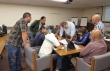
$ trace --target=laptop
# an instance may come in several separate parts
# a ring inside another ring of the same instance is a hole
[[[75,48],[75,46],[73,42],[71,41],[69,41],[67,46],[67,50],[74,50]]]

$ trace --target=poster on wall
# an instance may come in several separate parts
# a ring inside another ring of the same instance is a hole
[[[75,25],[78,25],[78,17],[72,17],[71,20],[72,23],[73,21]]]
[[[87,26],[87,23],[88,17],[81,17],[80,27],[81,26]]]

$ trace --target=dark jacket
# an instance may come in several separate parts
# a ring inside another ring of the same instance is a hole
[[[90,37],[89,39],[90,35],[90,33],[86,32],[82,37],[80,40],[80,38],[77,40],[76,40],[75,44],[80,45],[86,46],[90,41]]]
[[[43,34],[40,30],[36,35],[35,37],[34,46],[41,46],[45,38],[44,32]]]
[[[40,20],[35,20],[30,26],[30,31],[34,34],[36,34],[37,33],[39,28]],[[45,24],[44,22],[43,26]]]

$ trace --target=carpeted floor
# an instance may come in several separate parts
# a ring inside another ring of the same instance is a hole
[[[8,62],[8,58],[7,49],[4,49],[2,53],[3,57],[2,61],[1,59],[0,62],[0,71],[11,71],[9,69]],[[23,68],[25,68],[25,60],[23,56],[22,60],[22,64]],[[70,70],[66,70],[69,71],[74,71],[72,66]],[[45,70],[48,71],[50,70]],[[22,70],[24,71],[26,70]]]

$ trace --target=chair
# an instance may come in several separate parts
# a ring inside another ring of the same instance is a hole
[[[52,64],[53,59],[52,61],[52,55],[45,56],[40,58],[36,58],[38,57],[37,53],[39,50],[40,49],[36,49],[36,50],[28,46],[25,46],[24,48],[26,61],[26,71],[28,71],[28,69],[32,70],[33,71],[41,71],[45,69],[50,68],[50,71],[52,71],[52,70],[53,65],[52,67],[53,62]]]
[[[82,59],[77,57],[76,60],[75,71],[109,71],[110,69],[109,70],[110,64],[110,52],[104,54],[103,55],[93,56],[92,61],[90,66],[88,63],[87,63]]]

